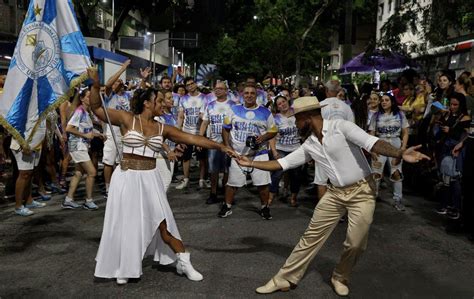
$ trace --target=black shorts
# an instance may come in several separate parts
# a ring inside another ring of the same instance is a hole
[[[198,160],[202,160],[207,158],[207,149],[203,149],[200,151],[196,150],[196,147],[192,145],[187,145],[186,149],[185,149],[181,159],[184,161],[189,161],[192,157],[193,152],[197,153],[196,154],[196,159]]]

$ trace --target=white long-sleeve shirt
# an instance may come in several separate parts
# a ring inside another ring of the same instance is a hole
[[[316,163],[328,177],[332,185],[338,187],[342,187],[350,185],[370,175],[371,171],[366,159],[361,150],[363,148],[370,151],[379,138],[368,134],[363,130],[352,122],[338,119],[339,120],[323,120],[322,138],[322,145],[314,134],[309,137],[297,150],[283,158],[277,160],[284,170],[299,166],[313,159]]]

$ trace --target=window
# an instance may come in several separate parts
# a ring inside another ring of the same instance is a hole
[[[388,5],[387,9],[388,13],[390,13],[392,8],[392,0],[390,0],[388,1]]]
[[[384,12],[384,3],[381,3],[379,6],[379,20],[382,20]]]

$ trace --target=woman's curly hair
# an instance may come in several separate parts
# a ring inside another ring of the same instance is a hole
[[[150,100],[152,95],[156,95],[156,93],[155,89],[151,88],[146,88],[148,89],[137,89],[134,93],[131,103],[131,109],[134,114],[140,114],[143,112],[144,106],[144,102],[148,100]]]

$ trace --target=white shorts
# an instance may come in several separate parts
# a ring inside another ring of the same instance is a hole
[[[234,159],[232,159],[231,164],[229,168],[229,175],[227,185],[233,187],[243,187],[246,183],[246,175],[243,170],[251,171],[251,168],[243,167],[242,168],[236,163]],[[252,172],[250,173],[252,180],[254,186],[260,186],[267,185],[271,183],[271,177],[270,172],[254,168]],[[268,153],[267,154],[259,155],[254,158],[254,161],[269,161]]]
[[[40,160],[41,154],[41,150],[32,152],[28,155],[24,154],[21,150],[12,150],[13,153],[16,161],[17,162],[18,170],[32,170],[36,167],[38,166]]]
[[[111,137],[112,138],[107,138],[104,144],[103,151],[103,157],[102,162],[107,165],[112,166],[116,164],[120,163],[115,144],[113,138]],[[122,146],[120,142],[119,145],[119,150],[122,154]]]
[[[78,151],[74,151],[70,152],[71,157],[74,162],[77,163],[86,162],[91,160],[89,155],[88,151],[84,150],[80,150]]]

